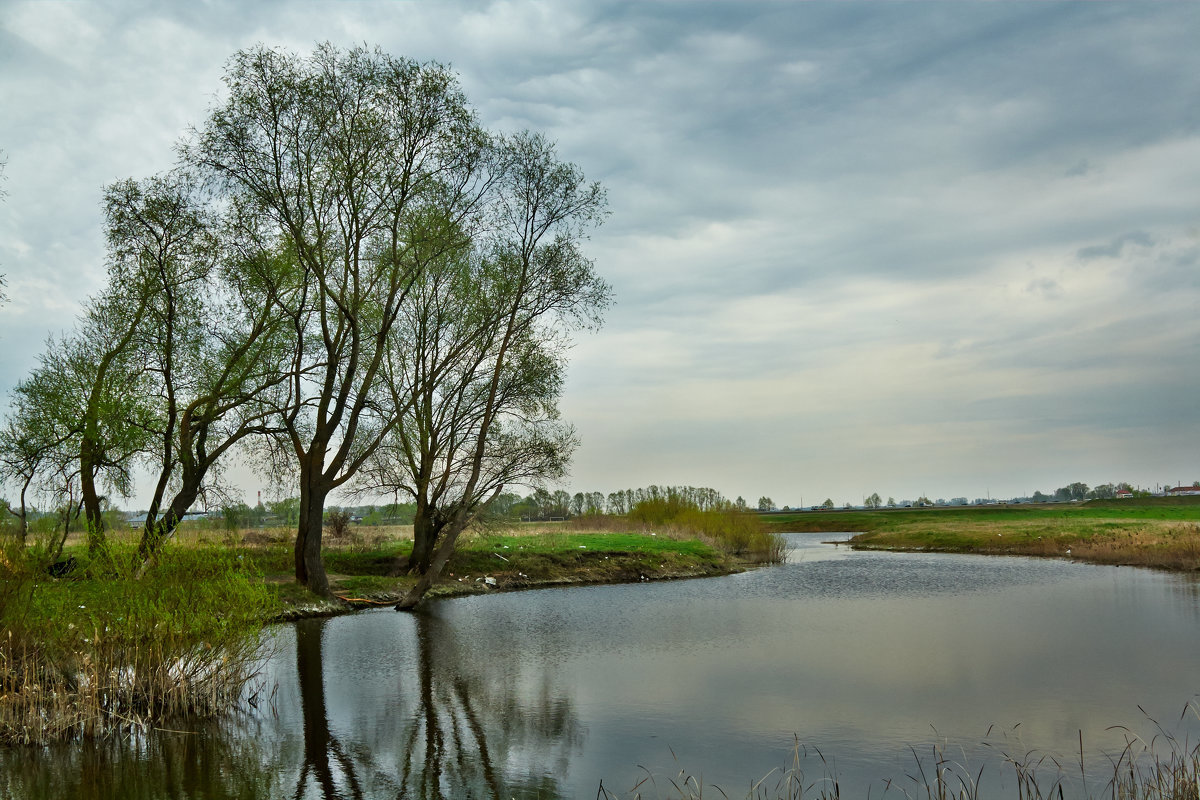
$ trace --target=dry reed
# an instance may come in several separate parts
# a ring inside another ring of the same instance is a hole
[[[177,559],[168,554],[144,580],[134,580],[131,553],[119,553],[90,568],[94,574],[51,580],[36,555],[6,546],[0,564],[0,744],[35,744],[149,728],[176,718],[216,715],[236,706],[254,680],[261,662],[260,629],[267,595],[235,558],[212,551],[194,551],[191,558]]]

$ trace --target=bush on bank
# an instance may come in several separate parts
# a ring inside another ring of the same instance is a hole
[[[688,536],[695,536],[711,542],[728,554],[766,563],[778,563],[784,559],[785,545],[781,536],[767,529],[757,514],[728,505],[702,510],[694,503],[679,497],[646,499],[636,504],[628,515],[628,520],[650,527],[663,528]]]

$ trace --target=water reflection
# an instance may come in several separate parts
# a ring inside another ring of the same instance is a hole
[[[0,796],[8,800],[76,798],[83,800],[111,800],[116,797],[131,800],[159,800],[166,797],[181,800],[250,800],[284,795],[277,771],[263,768],[264,759],[270,764],[271,744],[256,741],[253,735],[259,726],[252,724],[243,728],[244,737],[230,737],[227,730],[208,728],[186,733],[164,732],[132,738],[35,749],[0,751]]]
[[[306,790],[311,782],[319,791],[319,796],[331,800],[347,797],[359,800],[363,795],[355,764],[338,738],[331,733],[326,708],[324,682],[324,662],[321,645],[324,620],[302,622],[296,626],[296,663],[303,721],[303,762],[293,797],[306,797]],[[336,779],[333,766],[336,762],[342,781]],[[338,791],[339,782],[347,788],[345,792]]]
[[[545,691],[531,697],[497,653],[482,661],[477,650],[462,647],[453,630],[433,613],[397,619],[411,622],[415,652],[400,651],[401,663],[379,663],[376,675],[392,672],[396,695],[373,708],[343,703],[335,712],[332,724],[326,694],[330,681],[338,682],[341,695],[357,681],[357,675],[325,674],[326,664],[345,654],[323,652],[326,629],[340,621],[310,620],[295,625],[296,673],[303,728],[303,760],[292,796],[343,800],[382,796],[426,800],[449,798],[556,798],[564,796],[555,776],[564,772],[571,752],[583,737],[569,701]]]
[[[585,737],[575,712],[544,669],[528,670],[513,651],[491,646],[487,653],[462,640],[451,624],[434,614],[401,615],[389,612],[352,618],[306,620],[280,630],[280,647],[270,665],[280,685],[272,710],[189,731],[156,731],[127,740],[79,743],[48,748],[0,751],[0,798],[16,800],[129,798],[133,800],[244,800],[273,797],[322,800],[492,798],[536,798],[547,800],[568,796],[559,781]]]

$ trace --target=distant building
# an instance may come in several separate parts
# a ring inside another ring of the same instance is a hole
[[[1129,490],[1125,489],[1120,489],[1115,492],[1115,499],[1129,499],[1134,497],[1133,492]]]
[[[1166,489],[1165,494],[1168,496],[1200,496],[1200,487],[1194,486],[1180,486]]]

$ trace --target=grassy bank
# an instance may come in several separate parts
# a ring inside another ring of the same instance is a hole
[[[903,509],[864,511],[812,512],[767,517],[764,522],[777,531],[857,531],[851,543],[858,548],[1063,557],[1099,563],[1142,566],[1181,571],[1200,570],[1200,497],[1181,497],[1061,504]]]
[[[729,574],[753,562],[730,557],[712,545],[693,538],[679,538],[667,532],[631,532],[627,530],[595,530],[593,526],[565,523],[533,523],[473,532],[462,540],[438,584],[430,591],[429,597],[444,597],[561,585],[635,582]],[[413,544],[402,532],[374,542],[331,542],[325,558],[335,602],[313,597],[292,582],[290,541],[282,531],[274,543],[250,547],[244,552],[262,571],[278,599],[280,619],[340,610],[342,604],[353,606],[391,603],[406,593],[416,580],[402,571]]]
[[[1155,733],[1144,738],[1125,728],[1125,746],[1118,752],[1086,760],[1081,752],[1060,755],[1012,747],[1012,743],[984,741],[994,756],[981,763],[970,763],[964,749],[942,740],[924,746],[910,745],[911,761],[904,774],[879,782],[877,797],[935,800],[987,800],[993,797],[1032,800],[1072,797],[1093,800],[1196,800],[1200,795],[1200,745],[1155,724]],[[753,800],[839,800],[844,796],[835,756],[795,740],[790,765],[775,769],[750,784],[747,790],[730,789],[706,782],[702,774],[682,769],[673,774],[656,776],[648,771],[631,789],[616,792],[602,782],[596,796],[602,800],[702,800],[707,797]],[[1184,714],[1196,713],[1190,702]]]

